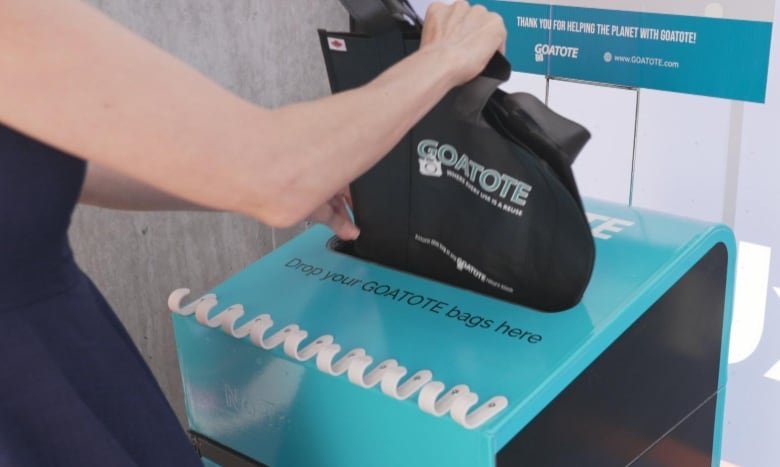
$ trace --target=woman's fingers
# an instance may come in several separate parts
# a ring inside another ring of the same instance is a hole
[[[313,212],[309,218],[310,221],[327,225],[341,240],[353,240],[357,238],[359,234],[359,230],[352,220],[347,205],[347,200],[342,194],[338,194],[322,205]]]
[[[495,52],[505,50],[506,30],[502,18],[498,15],[488,11],[481,5],[471,6],[465,1],[457,1],[449,5],[436,2],[430,5],[427,11],[421,39],[421,49],[431,49],[444,51],[454,67],[459,84],[468,81],[481,72]]]

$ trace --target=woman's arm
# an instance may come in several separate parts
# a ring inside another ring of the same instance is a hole
[[[35,138],[197,205],[245,213],[274,226],[288,226],[297,222],[380,159],[450,88],[475,76],[504,41],[505,32],[500,18],[461,1],[450,7],[434,4],[429,10],[421,49],[362,88],[327,98],[273,110],[262,109],[236,97],[181,62],[128,31],[89,6],[75,0],[0,0],[0,121]]]
[[[205,211],[210,209],[172,195],[94,163],[89,163],[79,202],[90,205],[122,210],[161,211],[175,211],[179,210],[196,211]],[[348,208],[352,205],[349,191],[344,189],[313,211],[307,220],[328,225],[337,236],[345,240],[355,239],[359,234],[359,230],[352,221]]]
[[[146,211],[210,210],[209,208],[183,199],[157,189],[147,184],[128,177],[95,163],[89,163],[81,194],[80,202],[85,204],[112,209]]]

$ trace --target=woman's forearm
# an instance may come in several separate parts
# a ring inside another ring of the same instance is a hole
[[[316,206],[316,200],[327,197],[333,189],[343,186],[368,169],[390,150],[400,139],[449,89],[442,65],[442,61],[427,57],[424,51],[393,67],[367,86],[322,99],[281,108],[270,113],[263,129],[268,132],[267,140],[271,142],[271,154],[281,155],[269,159],[270,172],[276,176],[270,183],[274,184],[273,192],[282,194],[274,200],[284,223],[290,222]]]
[[[274,226],[292,225],[381,158],[415,122],[463,77],[463,54],[455,56],[453,47],[430,47],[401,62],[365,87],[316,101],[273,110],[259,108],[231,94],[186,65],[128,31],[90,7],[76,0],[0,0],[0,121],[49,144],[198,205],[246,213]]]
[[[143,211],[205,211],[210,209],[159,190],[147,184],[123,175],[92,162],[88,166],[79,202],[84,204],[113,209]]]

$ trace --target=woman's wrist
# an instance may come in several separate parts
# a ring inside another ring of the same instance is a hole
[[[448,92],[453,88],[462,84],[468,80],[464,72],[465,65],[462,56],[449,47],[437,45],[424,47],[415,52],[412,57],[419,60],[425,64],[424,68],[435,83],[441,87],[440,89],[442,96]]]

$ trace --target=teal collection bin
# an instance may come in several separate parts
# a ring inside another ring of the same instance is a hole
[[[585,201],[598,249],[593,279],[580,305],[560,313],[544,313],[356,259],[327,247],[332,234],[324,227],[313,227],[186,306],[186,289],[172,293],[170,300],[190,430],[202,456],[218,466],[337,467],[682,466],[719,466],[734,267],[735,240],[729,228],[596,201]]]

